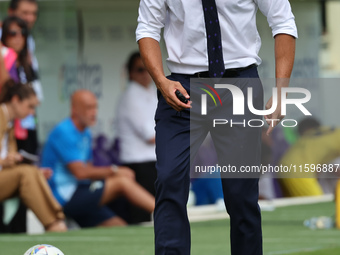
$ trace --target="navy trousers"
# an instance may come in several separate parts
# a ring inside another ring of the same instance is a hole
[[[154,213],[155,255],[190,255],[190,227],[188,219],[186,206],[188,198],[190,179],[190,159],[204,140],[208,132],[210,132],[218,154],[219,164],[230,164],[239,167],[243,165],[260,165],[261,128],[234,127],[227,129],[218,128],[211,130],[205,125],[190,126],[190,116],[194,117],[190,110],[185,110],[181,112],[176,111],[168,105],[162,95],[158,92],[159,101],[155,117],[156,129],[157,179],[155,183],[156,195],[156,205]],[[262,255],[261,213],[258,204],[258,178],[221,178],[227,212],[230,216],[230,225],[231,251],[232,255]],[[263,92],[262,85],[259,79],[255,82],[247,82],[247,78],[258,78],[257,67],[241,71],[236,74],[235,78],[240,78],[240,82],[236,82],[246,96],[248,87],[253,86],[254,106],[257,110],[263,108]],[[179,81],[190,94],[190,75],[172,74],[169,79]],[[223,103],[232,105],[232,97],[226,95],[222,97]],[[246,109],[243,118],[251,119],[255,117]]]

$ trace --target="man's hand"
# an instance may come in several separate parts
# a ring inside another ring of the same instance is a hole
[[[172,107],[177,111],[180,111],[191,107],[191,101],[185,104],[179,100],[175,94],[175,91],[178,89],[185,97],[189,99],[189,96],[187,92],[179,82],[172,81],[166,78],[163,68],[161,51],[160,49],[159,42],[151,38],[143,38],[138,41],[139,47],[143,62],[148,71],[152,77],[157,87],[160,91],[168,104]]]
[[[161,83],[157,85],[158,88],[162,94],[167,103],[173,108],[177,111],[181,111],[185,109],[191,108],[191,101],[190,101],[186,104],[180,101],[177,97],[175,93],[176,90],[179,90],[188,100],[190,97],[187,92],[179,82],[172,81],[166,78]]]
[[[273,131],[274,127],[278,125],[279,123],[284,117],[285,116],[281,115],[281,98],[280,93],[281,95],[281,90],[278,90],[278,96],[277,105],[276,109],[272,114],[266,115],[264,117],[269,127],[266,133],[268,136]],[[267,110],[271,108],[272,106],[272,96],[268,101],[265,107]]]
[[[39,168],[39,169],[47,180],[51,178],[53,174],[53,170],[49,168]]]

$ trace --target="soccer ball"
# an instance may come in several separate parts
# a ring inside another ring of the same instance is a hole
[[[41,245],[36,245],[28,249],[24,254],[25,255],[64,255],[64,253],[62,252],[57,248],[51,245],[45,244],[39,244]]]

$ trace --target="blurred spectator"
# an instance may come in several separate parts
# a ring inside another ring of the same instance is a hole
[[[120,144],[120,151],[119,156],[120,162],[134,171],[136,175],[136,181],[152,194],[155,195],[155,191],[154,184],[157,179],[155,145],[155,125],[154,116],[157,105],[157,97],[155,85],[151,84],[152,80],[143,63],[139,52],[133,52],[128,60],[127,66],[129,78],[129,85],[122,95],[118,105],[117,120],[118,129],[117,132],[117,138]],[[131,208],[131,223],[137,223],[151,220],[150,215],[137,208]]]
[[[35,74],[32,68],[29,52],[27,47],[28,29],[27,25],[25,21],[15,16],[11,16],[6,18],[3,22],[2,33],[1,40],[4,46],[8,47],[14,50],[18,56],[16,64],[16,75],[11,77],[12,79],[19,80],[24,83],[23,84],[31,82],[35,80]]]
[[[271,165],[276,166],[278,166],[282,157],[290,147],[290,146],[294,144],[298,138],[298,136],[297,132],[295,128],[287,127],[277,126],[273,131],[271,134],[272,145],[271,150]],[[276,197],[283,197],[283,193],[278,179],[277,180],[276,175],[274,175],[274,179],[273,180],[275,192]]]
[[[274,166],[278,165],[281,159],[286,152],[289,148],[292,145],[297,141],[298,137],[298,135],[295,129],[290,127],[277,126],[273,131],[271,135],[272,145],[272,150],[271,154],[272,154],[271,164],[276,165]]]
[[[8,80],[2,89],[0,100],[0,139],[1,143],[0,166],[0,201],[16,196],[19,196],[26,206],[34,212],[44,226],[47,231],[66,231],[66,226],[63,221],[64,217],[61,206],[57,202],[53,196],[44,176],[36,167],[28,165],[17,165],[22,160],[22,156],[17,151],[14,135],[13,124],[13,120],[17,118],[20,119],[25,117],[29,114],[33,113],[38,102],[36,95],[32,87],[16,83],[12,80]],[[45,174],[50,176],[51,172],[45,169]]]
[[[9,16],[3,21],[2,34],[1,40],[4,45],[14,50],[18,56],[16,66],[17,73],[10,73],[12,79],[19,80],[22,84],[31,83],[34,87],[34,82],[38,80],[37,74],[34,70],[32,64],[32,58],[28,50],[28,27],[25,21],[15,16]],[[17,139],[18,150],[24,150],[29,153],[33,154],[37,154],[38,144],[36,125],[36,121],[34,115],[30,115],[21,121],[17,120],[15,123],[15,135]]]
[[[34,26],[37,19],[38,13],[38,5],[37,0],[11,0],[9,6],[8,10],[8,14],[11,16],[15,16],[19,17],[27,22],[27,24],[30,30],[32,30]]]
[[[191,179],[191,188],[195,195],[195,205],[216,204],[222,207],[221,209],[225,210],[225,207],[223,197],[222,185],[219,173],[198,173],[200,174],[194,172],[194,167],[192,167],[191,170],[192,172],[190,176],[195,177]],[[192,164],[192,166],[199,166],[203,167],[214,166],[218,163],[217,155],[214,144],[209,133],[199,149],[195,158]]]
[[[27,44],[30,57],[31,61],[32,67],[37,76],[39,68],[37,59],[35,55],[35,42],[32,35],[30,33],[34,26],[37,19],[38,13],[38,5],[37,0],[11,0],[8,11],[9,16],[14,16],[18,17],[26,22],[28,29],[28,33]],[[37,78],[33,84],[33,87],[36,93],[40,102],[43,98],[41,84]]]
[[[1,94],[1,89],[4,83],[12,76],[18,82],[17,70],[16,65],[17,55],[13,49],[3,46],[1,42],[1,36],[0,38],[0,92]],[[0,220],[0,231],[6,233],[6,232],[15,233],[19,233],[26,232],[26,208],[24,204],[20,201],[19,207],[11,221],[4,225]],[[5,210],[2,210],[5,205],[1,203],[0,208],[0,218],[3,218],[2,213],[3,215]]]
[[[16,74],[16,61],[17,55],[14,50],[13,50],[2,45],[2,43],[0,40],[0,91],[3,84],[10,78],[10,74],[8,73],[14,74],[12,73]]]
[[[93,166],[107,166],[112,164],[121,165],[118,159],[119,151],[119,145],[117,144],[118,140],[116,138],[111,145],[108,145],[108,140],[106,136],[100,133],[95,139],[95,144],[93,150]],[[120,217],[128,223],[131,223],[130,216],[130,208],[131,206],[127,199],[123,197],[121,197],[107,204],[107,207],[114,211],[116,215]]]
[[[111,162],[111,158],[108,152],[107,146],[108,142],[107,138],[102,133],[95,138],[95,144],[93,150],[93,165],[96,166],[105,166],[113,164],[113,162]]]
[[[108,154],[110,158],[112,164],[117,164],[121,165],[119,158],[120,146],[120,144],[119,139],[116,138],[111,144],[108,150]]]
[[[331,166],[327,165],[340,156],[340,129],[325,127],[321,127],[320,123],[315,118],[306,118],[299,123],[298,130],[300,137],[295,144],[291,146],[281,160],[281,164],[285,166],[296,166],[296,172],[282,174],[280,181],[282,185],[285,195],[290,196],[311,196],[322,195],[324,192],[318,181],[318,173],[320,170],[324,170],[330,175],[338,170],[338,166],[333,166],[333,170],[329,170]],[[300,171],[300,165],[302,169],[302,174]]]
[[[2,50],[3,52],[2,47],[3,49],[2,44],[0,41],[0,90],[3,84],[8,78],[8,74],[5,67],[5,63],[4,59],[2,55],[3,55]]]
[[[135,176],[131,169],[124,167],[111,166],[97,167],[92,165],[91,135],[88,127],[94,125],[96,121],[97,109],[97,100],[95,96],[92,92],[85,90],[78,90],[72,95],[71,102],[71,117],[64,120],[55,127],[50,134],[45,145],[42,156],[42,166],[53,168],[54,174],[49,182],[52,189],[53,193],[64,209],[65,214],[71,217],[82,227],[126,225],[126,222],[112,212],[106,205],[107,204],[121,195],[125,196],[130,202],[150,213],[154,210],[155,202],[154,197],[140,186],[135,180]]]
[[[38,5],[37,0],[11,0],[9,5],[8,12],[9,16],[14,16],[18,17],[26,22],[27,26],[27,31],[28,35],[27,40],[27,47],[29,54],[29,62],[34,74],[34,79],[30,82],[29,77],[24,76],[24,73],[27,75],[26,69],[23,73],[22,67],[20,73],[20,81],[25,84],[31,82],[40,102],[43,100],[43,93],[41,84],[38,75],[39,71],[39,67],[37,59],[35,55],[35,42],[32,35],[30,33],[34,26],[38,16]],[[37,124],[37,116],[29,116],[20,122],[18,121],[15,122],[15,134],[17,141],[18,148],[26,151],[33,154],[37,154],[38,149]]]
[[[8,74],[5,67],[5,62],[3,56],[3,47],[1,41],[0,44],[0,90],[3,84],[8,78]]]

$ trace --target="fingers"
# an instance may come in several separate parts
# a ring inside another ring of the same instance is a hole
[[[177,90],[174,90],[171,95],[171,96],[168,101],[167,101],[169,105],[173,107],[176,111],[180,111],[191,108],[191,101],[188,101],[186,104],[179,100],[176,95],[175,92]]]
[[[191,102],[189,101],[190,97],[185,89],[184,89],[181,84],[180,87],[176,88],[175,89],[173,92],[175,95],[175,102],[173,103],[178,104],[175,106],[182,108],[179,110],[188,109],[186,108],[191,108]],[[188,101],[185,103],[184,101],[183,103],[182,94]],[[180,97],[175,93],[179,91],[182,95],[181,94]]]
[[[15,161],[17,162],[21,162],[23,160],[23,156],[21,154],[17,153],[15,155]]]
[[[46,179],[50,179],[51,178],[53,174],[53,170],[49,168],[39,168],[40,170],[43,174]]]
[[[176,90],[179,90],[188,100],[190,97],[188,93],[179,82],[172,81],[168,80],[168,83],[163,85],[161,91],[163,95],[163,96],[169,105],[177,111],[182,111],[182,110],[191,108],[191,103],[189,100],[186,104],[180,101],[175,94]]]
[[[265,107],[267,110],[271,108],[272,106],[272,97],[270,97],[265,106]]]
[[[176,83],[180,86],[177,88],[188,100],[190,97],[189,95],[182,85],[178,82]]]
[[[267,129],[266,135],[269,136],[273,130],[274,127],[273,126],[269,126],[268,131]]]
[[[274,114],[264,116],[265,119],[269,127],[266,133],[266,135],[268,135],[269,136],[273,130],[280,122],[283,118],[285,116],[282,116],[278,114],[272,113]]]
[[[272,114],[266,115],[264,117],[266,121],[269,126],[268,131],[267,129],[266,135],[268,135],[269,136],[273,130],[280,122],[284,117],[285,116],[281,115],[281,110],[280,103],[278,103],[276,109]],[[266,110],[270,109],[272,106],[272,97],[271,97],[265,106]]]
[[[14,154],[9,154],[6,159],[6,163],[8,166],[12,166],[16,163],[15,156]]]
[[[21,154],[17,153],[12,153],[14,152],[10,153],[7,155],[7,157],[8,159],[13,160],[16,162],[18,162],[22,161],[23,158]]]

